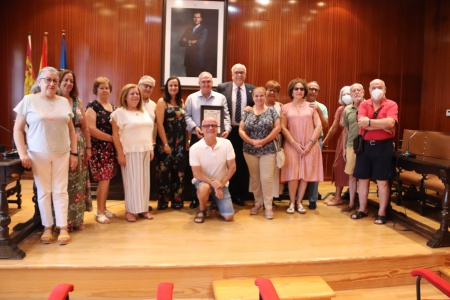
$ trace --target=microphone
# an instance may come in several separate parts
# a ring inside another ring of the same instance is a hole
[[[18,152],[15,145],[14,139],[12,139],[12,150],[8,152],[3,152],[5,149],[2,150],[3,153],[2,154],[3,157],[19,157]],[[0,125],[0,128],[9,133],[13,136],[13,133],[11,131],[4,127]]]
[[[402,156],[411,158],[415,158],[417,156],[414,154],[409,152],[410,147],[410,143],[411,139],[420,131],[415,131],[409,138],[407,142],[406,150],[405,153],[402,154]]]

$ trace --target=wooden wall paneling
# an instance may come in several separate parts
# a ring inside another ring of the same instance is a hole
[[[400,49],[402,63],[401,64],[402,72],[401,81],[401,85],[397,88],[399,93],[399,98],[395,99],[399,107],[399,122],[397,128],[397,138],[402,139],[404,129],[419,129],[420,109],[420,104],[422,84],[423,56],[423,28],[424,24],[422,15],[424,6],[422,1],[415,1],[414,3],[408,2],[408,5],[401,5],[402,15],[407,16],[402,18],[401,30],[402,44]],[[409,22],[410,18],[416,20],[416,22]],[[391,87],[390,90],[396,87]]]
[[[436,121],[434,130],[439,131],[450,132],[450,117],[446,117],[445,111],[450,108],[450,98],[447,96],[450,95],[450,21],[450,5],[449,1],[440,1],[439,11],[440,13],[440,18],[439,20],[441,29],[439,39],[440,43],[439,51],[440,63],[437,65],[439,77],[437,83],[437,89],[439,92],[438,97],[436,100],[437,107],[436,108],[435,119]],[[428,104],[426,97],[423,104],[424,106]]]
[[[436,1],[430,1],[430,5],[426,5],[424,11],[424,53],[423,68],[421,112],[420,117],[420,129],[427,130],[434,130],[434,115],[435,107],[437,104],[439,92],[437,89],[436,84],[439,79],[439,75],[436,71],[437,67],[440,63],[438,54],[439,50],[439,32],[440,28],[439,23],[439,12],[437,9]]]

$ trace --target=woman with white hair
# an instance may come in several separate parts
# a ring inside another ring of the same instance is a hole
[[[344,171],[346,163],[345,159],[346,147],[346,142],[343,137],[345,135],[344,130],[348,130],[348,127],[343,127],[342,124],[343,113],[346,106],[352,103],[352,99],[350,95],[350,86],[344,86],[340,91],[338,102],[341,104],[336,111],[333,123],[328,133],[324,139],[322,144],[326,145],[329,140],[338,132],[340,132],[336,147],[335,158],[332,169],[332,181],[334,181],[336,187],[335,196],[330,201],[325,202],[329,206],[335,206],[343,203],[341,196],[344,186],[349,186],[349,176]]]
[[[54,208],[56,225],[59,229],[58,244],[63,245],[68,243],[70,239],[67,226],[68,212],[68,180],[69,166],[73,171],[78,163],[77,140],[72,120],[73,114],[72,109],[66,98],[56,95],[59,79],[58,71],[52,67],[45,67],[39,73],[36,81],[31,90],[32,94],[26,95],[14,109],[17,115],[14,127],[14,138],[22,164],[24,168],[32,168],[34,179],[37,189],[38,203],[44,232],[41,237],[41,243],[48,244],[52,242],[52,228],[54,224],[52,213],[52,202]],[[25,144],[24,134],[26,134],[27,146]],[[28,125],[28,129],[25,133],[25,125]]]

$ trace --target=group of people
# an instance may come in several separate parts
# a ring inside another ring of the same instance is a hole
[[[106,77],[96,78],[92,91],[98,98],[88,104],[85,111],[79,98],[75,73],[69,70],[58,71],[51,67],[42,68],[30,93],[13,109],[17,114],[14,130],[14,137],[23,167],[32,168],[38,194],[38,204],[44,229],[41,239],[41,243],[52,243],[54,230],[59,233],[58,242],[62,245],[69,243],[71,230],[84,229],[84,212],[93,210],[90,193],[89,172],[98,184],[95,220],[105,225],[116,215],[106,208],[110,180],[121,170],[125,195],[126,220],[133,223],[139,218],[152,219],[148,204],[150,192],[150,162],[155,156],[158,193],[158,210],[183,208],[185,183],[190,182],[195,187],[190,208],[200,207],[193,221],[201,223],[205,222],[208,200],[212,211],[218,210],[226,221],[234,220],[233,204],[244,205],[251,192],[256,202],[249,212],[254,216],[264,209],[266,219],[273,219],[273,198],[280,195],[283,183],[287,183],[290,202],[286,213],[306,213],[301,200],[309,198],[309,209],[316,209],[318,182],[323,181],[322,146],[323,129],[328,126],[328,114],[325,106],[317,101],[320,88],[317,82],[310,82],[297,78],[289,82],[287,89],[291,102],[282,105],[277,99],[282,86],[272,79],[262,88],[245,83],[246,67],[239,63],[231,68],[232,81],[220,84],[216,92],[212,90],[213,78],[208,71],[199,74],[199,90],[183,101],[180,81],[175,75],[167,79],[162,97],[156,103],[149,98],[156,83],[152,77],[143,75],[138,84],[128,84],[123,87],[116,107],[110,100],[112,85]],[[342,203],[340,196],[344,186],[349,185],[350,203],[342,211],[352,211],[355,207],[356,183],[359,179],[359,209],[350,216],[354,219],[367,217],[367,199],[369,179],[376,179],[379,189],[380,207],[375,223],[384,225],[389,194],[388,184],[393,138],[397,121],[397,104],[385,98],[386,87],[382,80],[377,79],[370,83],[371,100],[364,100],[364,90],[360,83],[341,89],[339,101],[342,105],[338,108],[333,125],[325,139],[325,144],[341,126],[345,128],[339,138],[333,170],[333,178],[336,184],[336,196],[326,204],[337,205]],[[353,151],[353,140],[359,133],[364,136],[364,151],[356,156]],[[276,155],[280,148],[284,148],[285,164],[279,169],[276,164]],[[219,107],[220,114],[207,115],[206,108]],[[190,168],[186,165],[188,157]]]

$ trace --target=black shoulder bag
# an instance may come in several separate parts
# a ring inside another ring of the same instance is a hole
[[[364,130],[364,134],[363,135],[359,134],[353,141],[353,149],[355,154],[359,154],[363,152],[364,140],[364,138],[367,132],[367,130]],[[372,118],[372,119],[376,119],[381,109],[381,106],[374,114]]]

